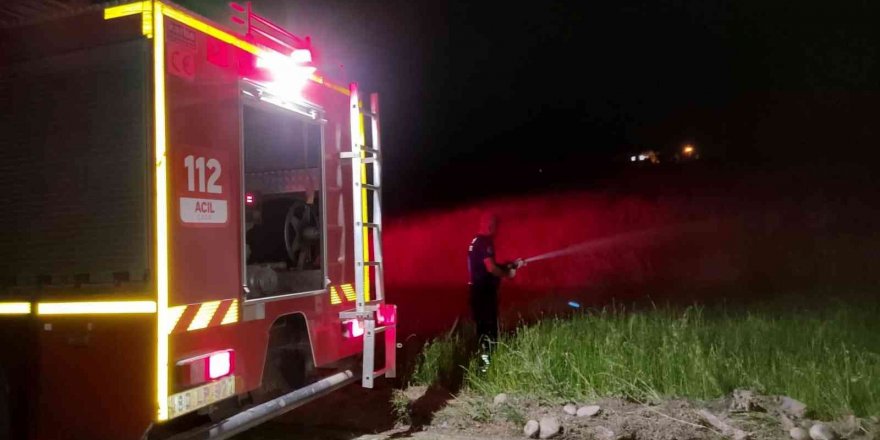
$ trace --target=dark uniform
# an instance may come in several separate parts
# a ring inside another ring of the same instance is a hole
[[[468,250],[468,266],[470,277],[469,287],[470,291],[470,304],[478,335],[484,348],[488,348],[487,341],[497,341],[498,327],[497,317],[498,315],[497,294],[501,279],[486,269],[484,258],[494,258],[494,245],[491,237],[483,235],[477,235],[472,241]]]

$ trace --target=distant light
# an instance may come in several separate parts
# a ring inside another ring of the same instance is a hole
[[[683,150],[684,154],[689,155],[693,153],[694,151],[694,147],[691,145],[686,145]]]
[[[631,158],[630,158],[632,162],[634,162],[638,159],[637,158],[636,156],[631,156]]]
[[[245,196],[245,203],[247,206],[251,206],[254,205],[255,199],[255,198],[254,194],[250,193],[247,193]]]
[[[643,154],[638,156],[639,161],[643,161],[647,159],[648,157],[649,156]]]
[[[579,303],[574,301],[569,301],[568,304],[570,307],[575,308],[579,308],[581,307]]]

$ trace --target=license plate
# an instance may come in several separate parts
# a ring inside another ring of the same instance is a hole
[[[219,380],[176,394],[169,396],[169,416],[172,418],[191,412],[232,396],[235,394],[235,376],[229,376]]]

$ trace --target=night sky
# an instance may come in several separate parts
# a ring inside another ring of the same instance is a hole
[[[868,1],[635,1],[537,2],[525,8],[506,2],[350,1],[254,1],[255,9],[298,34],[312,36],[325,74],[340,81],[358,80],[365,89],[379,91],[383,99],[386,208],[396,213],[428,208],[437,203],[457,203],[493,195],[552,188],[555,182],[588,186],[601,179],[612,178],[632,154],[649,149],[671,154],[687,142],[696,145],[704,159],[747,171],[751,168],[801,163],[824,166],[830,162],[861,163],[874,154],[879,136],[875,128],[880,100],[880,3]],[[201,1],[182,2],[199,12],[225,22],[227,14],[225,2]]]

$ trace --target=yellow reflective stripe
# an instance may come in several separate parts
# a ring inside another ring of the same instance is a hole
[[[104,19],[108,20],[137,14],[141,14],[142,18],[142,34],[152,39],[153,28],[152,7],[152,1],[148,0],[110,7],[104,9]]]
[[[199,307],[198,311],[187,329],[189,331],[200,329],[207,328],[213,317],[221,302],[222,301],[213,301],[202,303]]]
[[[166,334],[170,334],[177,325],[187,307],[188,306],[176,306],[168,308],[167,322],[169,326],[167,328]]]
[[[153,17],[152,24],[154,36],[153,51],[154,113],[155,173],[156,241],[157,325],[156,388],[157,420],[163,421],[168,419],[169,369],[168,367],[169,351],[167,329],[172,328],[168,307],[169,285],[167,183],[166,149],[165,66],[163,4],[156,2],[152,10]]]
[[[239,308],[237,298],[231,303],[229,308],[221,321],[220,325],[224,325],[234,323],[238,321],[238,314]]]
[[[356,301],[356,294],[355,290],[351,284],[345,284],[341,286],[341,287],[347,301]]]
[[[261,52],[260,48],[252,44],[242,40],[232,35],[183,12],[167,5],[163,5],[164,15],[203,33],[211,36],[219,40],[237,47],[247,52],[257,55]]]
[[[8,302],[6,303],[0,303],[0,315],[22,315],[31,313],[31,304],[28,302]]]
[[[359,144],[363,146],[366,144],[366,140],[364,126],[364,117],[362,111],[362,102],[358,101],[358,134]],[[368,227],[362,227],[363,254],[363,261],[370,261],[370,247],[369,243],[370,231]],[[368,203],[369,191],[362,186],[362,191],[361,199],[362,205],[362,221],[364,225],[369,222]],[[364,280],[363,284],[364,294],[364,301],[370,301],[370,266],[365,264],[363,268],[364,274]],[[366,163],[362,163],[361,168],[361,183],[367,183],[367,167]],[[366,158],[366,152],[360,152],[362,158]]]
[[[142,13],[145,8],[150,8],[150,1],[140,1],[138,2],[132,3],[109,7],[104,9],[104,19],[108,20]]]
[[[149,38],[153,38],[153,12],[152,8],[151,1],[143,1],[144,6],[142,12],[142,33]]]
[[[71,315],[94,314],[151,314],[156,312],[157,307],[155,301],[102,301],[98,302],[50,302],[37,304],[37,315]]]
[[[342,300],[335,286],[331,286],[330,289],[330,301],[332,305],[337,305],[342,303]]]

